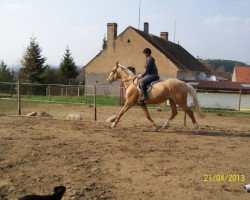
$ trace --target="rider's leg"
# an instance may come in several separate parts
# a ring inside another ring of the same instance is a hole
[[[147,99],[147,90],[146,92],[147,88],[147,85],[148,79],[146,75],[141,81],[140,83],[141,91],[141,95],[140,100],[143,101]]]
[[[141,80],[141,81],[140,83],[142,95],[140,99],[142,101],[147,100],[147,85],[148,85],[155,79],[157,75],[153,74],[151,74],[146,76]]]

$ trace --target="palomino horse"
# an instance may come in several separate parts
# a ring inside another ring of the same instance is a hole
[[[178,114],[176,104],[184,110],[188,115],[191,119],[196,129],[200,128],[199,127],[198,123],[197,123],[192,111],[187,105],[187,98],[189,93],[192,96],[196,111],[201,118],[203,116],[198,101],[196,92],[193,87],[189,84],[179,80],[175,79],[169,79],[164,81],[156,83],[152,87],[152,88],[148,94],[148,99],[143,103],[139,103],[145,115],[150,121],[156,130],[158,129],[156,124],[151,118],[147,109],[146,104],[157,104],[166,102],[168,99],[172,110],[172,114],[170,117],[161,128],[161,130],[169,126],[174,117]],[[138,89],[139,76],[134,75],[133,72],[122,66],[117,62],[116,65],[112,70],[107,79],[108,82],[111,83],[119,79],[122,81],[126,90],[126,101],[124,106],[117,117],[115,121],[110,127],[115,127],[119,121],[122,115],[130,108],[134,105],[138,104],[138,100],[140,95],[139,88]]]

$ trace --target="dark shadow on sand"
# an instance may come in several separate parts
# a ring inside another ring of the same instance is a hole
[[[174,131],[178,134],[187,135],[193,135],[204,136],[208,136],[225,137],[235,137],[250,138],[250,133],[234,132],[233,130],[232,132],[220,131],[203,130],[197,131],[199,130],[176,130]]]

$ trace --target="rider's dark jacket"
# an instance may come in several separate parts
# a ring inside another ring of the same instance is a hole
[[[142,75],[142,77],[144,77],[151,74],[158,75],[158,70],[155,63],[155,59],[154,58],[150,56],[150,57],[147,58],[145,65],[145,71]]]

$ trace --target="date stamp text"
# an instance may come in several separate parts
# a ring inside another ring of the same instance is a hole
[[[243,174],[204,174],[203,177],[203,182],[244,182],[245,180],[245,175]]]

